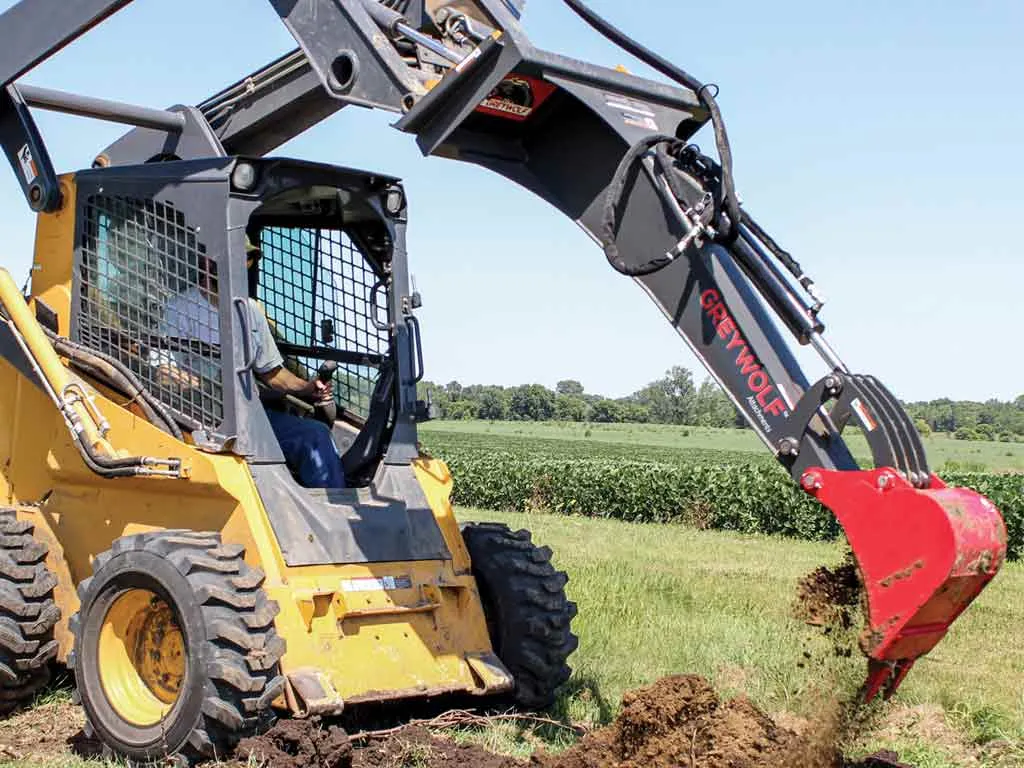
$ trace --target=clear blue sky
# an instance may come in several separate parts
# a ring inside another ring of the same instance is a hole
[[[1024,53],[1024,4],[1014,0],[976,0],[970,3],[864,0],[855,3],[658,0],[592,0],[596,9],[703,80],[716,82],[734,147],[737,183],[746,205],[816,278],[831,300],[824,314],[830,339],[853,369],[876,374],[904,399],[1015,397],[1024,392],[1024,254],[1016,227],[1024,212]],[[573,223],[511,184],[478,168],[420,155],[412,139],[389,128],[394,116],[349,108],[282,148],[280,154],[378,170],[404,177],[411,199],[410,260],[426,305],[421,311],[429,379],[444,382],[519,384],[577,378],[590,390],[620,397],[642,386],[675,364],[699,366],[642,291],[607,268],[602,254]],[[27,77],[27,82],[154,106],[197,102],[293,46],[287,32],[263,0],[139,0]],[[645,71],[578,22],[557,0],[529,0],[524,23],[537,45],[591,61]],[[88,166],[96,152],[123,132],[119,126],[42,113],[38,118],[59,172]],[[0,260],[21,282],[28,270],[34,222],[10,172],[0,182]]]

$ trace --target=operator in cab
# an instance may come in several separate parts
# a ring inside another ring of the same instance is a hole
[[[343,488],[345,484],[340,456],[327,426],[319,421],[299,417],[268,406],[265,411],[288,465],[303,486],[309,488]],[[161,334],[170,338],[194,340],[206,345],[220,346],[218,299],[217,264],[200,256],[198,284],[167,301],[160,327]],[[310,402],[321,402],[332,397],[332,385],[318,380],[306,380],[287,369],[264,313],[255,300],[250,298],[246,303],[253,373],[266,387],[281,395],[289,395]],[[204,366],[214,365],[210,357],[202,358],[190,353],[160,351],[151,355],[151,361],[158,366],[160,383],[165,386],[200,389]],[[247,268],[251,270],[262,256],[262,251],[246,237]]]

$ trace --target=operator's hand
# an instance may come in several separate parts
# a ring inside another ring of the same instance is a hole
[[[330,400],[333,396],[333,382],[324,383],[317,379],[309,381],[305,381],[303,387],[295,393],[296,396],[314,403],[324,402]]]

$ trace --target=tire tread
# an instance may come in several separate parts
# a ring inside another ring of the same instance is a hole
[[[45,562],[49,549],[47,545],[34,537],[33,522],[18,519],[14,508],[0,508],[0,715],[6,715],[32,699],[37,692],[48,683],[50,677],[49,662],[57,655],[58,645],[53,638],[54,628],[61,618],[61,613],[54,600],[54,590],[58,581]]]
[[[273,722],[270,705],[284,690],[284,679],[278,672],[279,661],[285,650],[284,640],[278,636],[273,621],[279,610],[276,603],[268,599],[261,586],[264,580],[263,572],[245,563],[243,546],[222,543],[219,533],[175,530],[129,536],[118,539],[107,553],[96,558],[92,577],[85,579],[79,587],[80,604],[85,605],[103,567],[119,554],[142,550],[167,559],[188,582],[202,616],[206,661],[203,703],[198,721],[179,748],[180,759],[190,764],[214,757],[227,757],[241,738],[252,735]],[[82,623],[77,614],[70,621],[77,641]],[[68,666],[75,667],[73,653]]]
[[[579,643],[571,628],[571,622],[576,613],[576,604],[568,600],[565,591],[569,576],[552,566],[552,550],[546,546],[536,547],[528,530],[513,531],[501,523],[470,523],[462,527],[463,538],[470,553],[473,572],[485,602],[485,611],[493,628],[492,642],[500,658],[515,678],[514,704],[527,709],[545,709],[554,703],[557,689],[569,679],[572,671],[566,662]]]

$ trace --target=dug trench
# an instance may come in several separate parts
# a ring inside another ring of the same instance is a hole
[[[723,702],[706,679],[696,676],[681,675],[664,678],[651,685],[625,694],[619,715],[611,725],[588,734],[575,746],[556,756],[539,751],[526,761],[497,755],[475,745],[458,743],[413,726],[379,739],[357,739],[355,745],[342,728],[305,720],[283,721],[262,736],[243,740],[236,755],[239,762],[274,768],[406,768],[441,768],[665,768],[911,768],[898,762],[897,755],[881,754],[856,762],[845,761],[836,748],[809,736],[781,727],[744,697]]]
[[[587,734],[570,750],[557,755],[538,752],[525,761],[498,755],[475,744],[461,744],[417,726],[369,739],[347,733],[342,727],[313,719],[282,720],[264,735],[244,740],[231,760],[219,763],[220,768],[420,768],[722,768],[907,768],[893,755],[880,755],[856,762],[844,761],[836,749],[829,749],[805,735],[780,726],[743,697],[723,702],[706,680],[698,676],[671,676],[625,695],[619,715],[611,725]],[[101,758],[100,744],[84,736],[82,710],[65,700],[32,708],[0,724],[0,762],[15,761],[22,765],[65,763],[71,752],[80,757]]]

